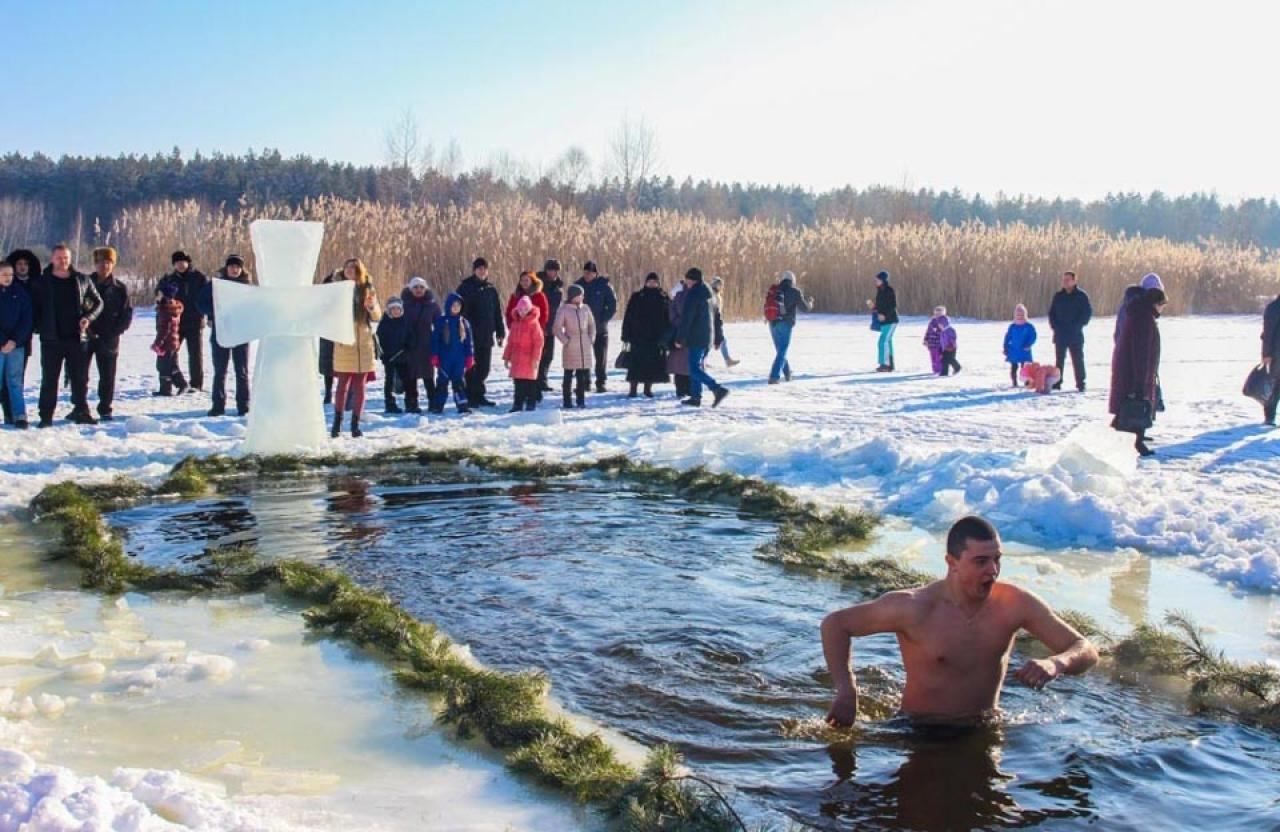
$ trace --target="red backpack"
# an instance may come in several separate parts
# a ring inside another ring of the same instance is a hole
[[[763,309],[764,317],[767,322],[773,322],[781,318],[783,314],[781,292],[780,284],[773,284],[768,288]]]

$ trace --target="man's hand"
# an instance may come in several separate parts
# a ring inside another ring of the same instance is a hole
[[[858,697],[856,689],[847,693],[837,694],[830,708],[826,718],[828,724],[837,727],[849,727],[855,722],[857,715],[857,703]]]
[[[86,331],[90,325],[90,320],[87,318],[81,318],[79,322],[79,327],[82,332]]]
[[[673,345],[675,349],[679,349],[683,348],[684,345],[680,342],[679,341],[675,341],[674,340]]]
[[[16,347],[16,343],[12,340],[7,340],[0,348],[0,353],[7,354],[13,351]]]
[[[498,337],[497,338],[497,346],[501,347],[504,346],[504,337],[500,336]]]
[[[1037,690],[1042,689],[1047,683],[1060,676],[1060,668],[1056,662],[1046,659],[1039,660],[1029,660],[1015,673],[1015,677],[1027,686]]]
[[[887,320],[886,316],[883,314],[879,314],[878,317],[881,322],[886,322]]]

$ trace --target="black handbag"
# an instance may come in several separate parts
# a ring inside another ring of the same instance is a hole
[[[620,352],[617,356],[614,363],[614,369],[625,370],[630,369],[632,361],[629,349]]]
[[[1271,399],[1275,391],[1276,380],[1263,364],[1259,364],[1249,373],[1243,388],[1243,394],[1247,397],[1255,400],[1264,405]]]
[[[1140,433],[1150,429],[1154,424],[1152,402],[1134,397],[1130,397],[1123,401],[1116,416],[1116,429],[1123,432]]]

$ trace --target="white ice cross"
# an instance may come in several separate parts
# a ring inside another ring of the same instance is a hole
[[[252,381],[252,403],[243,448],[246,453],[287,454],[321,446],[326,442],[325,422],[317,366],[316,338],[347,344],[355,343],[352,287],[344,281],[321,285],[311,285],[323,240],[324,223],[257,219],[249,226],[259,283],[258,287],[221,279],[213,280],[213,302],[217,344],[227,348],[260,339]]]

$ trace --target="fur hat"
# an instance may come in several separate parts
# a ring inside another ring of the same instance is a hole
[[[104,260],[113,264],[118,263],[118,255],[116,250],[110,246],[97,247],[93,251],[92,256],[95,263],[101,260]]]
[[[712,288],[717,289],[721,288],[723,286],[724,282],[723,278],[719,276],[714,276],[711,280],[711,284]]]
[[[237,254],[231,254],[225,259],[224,268],[235,265],[244,268],[245,262],[241,256]]]
[[[179,262],[187,262],[189,265],[192,261],[192,258],[183,251],[181,250],[177,250],[171,256],[171,264],[176,264]]]
[[[595,262],[591,260],[587,260],[584,264],[582,268],[583,272],[598,273],[598,269]]]

